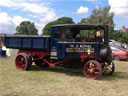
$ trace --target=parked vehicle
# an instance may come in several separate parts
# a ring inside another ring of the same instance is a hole
[[[112,58],[115,60],[128,60],[128,45],[124,43],[121,43],[116,41],[113,41],[109,42],[109,44],[110,48],[111,46],[112,52]]]
[[[114,64],[112,61],[112,55],[111,57],[112,52],[110,46],[109,48],[108,35],[108,26],[106,25],[95,25],[75,24],[62,24],[58,25],[55,25],[51,27],[51,36],[15,36],[17,35],[11,36],[5,36],[5,46],[8,48],[12,48],[19,49],[18,54],[15,61],[17,69],[22,70],[29,70],[33,62],[39,66],[41,67],[45,67],[52,66],[56,65],[68,68],[78,68],[82,69],[85,76],[89,79],[99,79],[102,75],[103,73],[109,75],[111,75],[114,71]]]
[[[117,47],[111,47],[112,51],[112,56],[114,60],[128,60],[128,49],[121,48]]]
[[[122,43],[112,40],[109,41],[109,46],[112,47],[116,47],[126,49],[128,50],[128,44],[124,43]]]

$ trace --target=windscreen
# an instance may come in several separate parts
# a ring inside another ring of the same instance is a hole
[[[80,28],[78,27],[76,28],[72,27],[74,28],[70,27],[72,28],[68,27],[60,27],[56,33],[55,31],[54,38],[57,40],[67,42],[72,42],[70,41],[74,42],[72,41],[77,42],[102,42],[104,41],[103,37],[104,39],[104,31],[99,28],[95,29]]]

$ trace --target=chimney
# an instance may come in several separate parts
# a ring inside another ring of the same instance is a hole
[[[126,32],[126,27],[124,25],[122,28],[123,33],[124,32]]]

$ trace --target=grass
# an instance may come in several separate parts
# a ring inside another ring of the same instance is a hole
[[[16,69],[14,61],[15,61],[15,57],[8,57],[6,58],[0,58],[0,96],[127,96],[128,94],[128,61],[114,61],[116,67],[115,72],[113,75],[109,76],[102,76],[101,80],[92,80],[86,79],[80,71],[71,70],[58,67],[52,67],[45,69],[40,68],[34,65],[32,67],[30,71],[20,71]]]

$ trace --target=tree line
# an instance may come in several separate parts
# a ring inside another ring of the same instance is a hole
[[[110,33],[109,38],[112,39],[113,39],[120,42],[124,43],[128,43],[128,31],[124,32],[122,32],[118,30],[119,31],[115,30],[114,31],[114,27],[115,25],[113,19],[115,14],[112,12],[110,12],[110,6],[102,8],[94,8],[91,14],[91,15],[86,18],[82,18],[80,22],[77,23],[80,24],[92,24],[103,25],[104,23],[108,23],[109,25],[109,35]],[[14,34],[21,35],[38,35],[38,30],[36,28],[34,23],[29,21],[25,21],[21,22],[19,26],[16,27],[16,33]],[[75,23],[72,18],[68,17],[61,17],[56,20],[52,21],[45,25],[43,29],[42,30],[42,34],[40,35],[49,35],[52,33],[50,33],[51,31],[50,30],[52,25],[61,24],[75,24]]]

